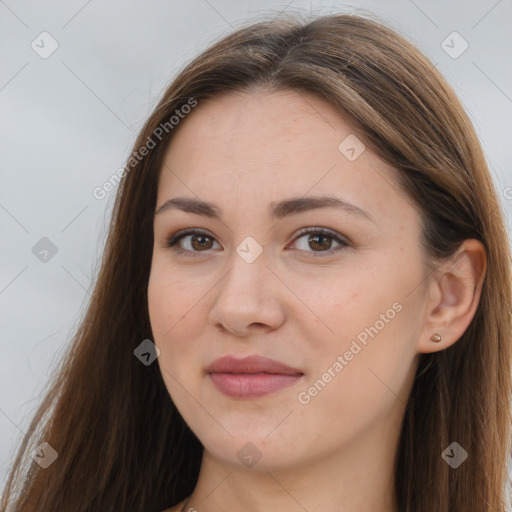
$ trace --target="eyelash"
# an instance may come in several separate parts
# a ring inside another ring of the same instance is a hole
[[[349,243],[345,240],[341,238],[333,231],[323,228],[309,229],[311,228],[306,228],[300,231],[294,241],[306,235],[325,235],[341,244],[341,245],[333,249],[322,251],[303,251],[306,252],[311,252],[312,257],[321,257],[331,255],[349,247]],[[192,251],[174,246],[182,239],[189,235],[202,235],[212,239],[215,238],[208,233],[200,230],[192,229],[189,229],[180,231],[170,236],[166,239],[166,247],[171,248],[178,254],[185,254],[192,257],[200,256],[200,254],[209,251]]]

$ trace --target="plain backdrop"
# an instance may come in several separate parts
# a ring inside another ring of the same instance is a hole
[[[73,0],[46,2],[22,0],[0,0],[0,110],[0,224],[1,228],[0,305],[1,324],[0,363],[0,484],[3,488],[8,466],[41,397],[41,391],[87,304],[98,265],[115,191],[100,201],[91,193],[125,163],[140,127],[168,83],[184,65],[217,38],[228,33],[240,23],[266,13],[286,11],[319,14],[338,12],[372,13],[416,44],[433,62],[453,86],[468,111],[483,144],[509,224],[512,205],[512,0],[431,1],[419,0],[355,1],[351,3],[301,0],[281,1],[190,0],[181,2],[170,0]]]

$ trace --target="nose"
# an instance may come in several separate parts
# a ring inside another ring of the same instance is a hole
[[[286,294],[290,293],[269,267],[264,256],[265,251],[252,263],[245,262],[238,254],[234,253],[231,268],[214,289],[215,296],[213,305],[209,314],[209,321],[216,328],[240,337],[246,337],[257,331],[271,331],[279,328],[285,320],[285,308]]]

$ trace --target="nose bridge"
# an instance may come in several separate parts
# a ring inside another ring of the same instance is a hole
[[[229,330],[241,332],[250,325],[255,323],[262,324],[276,328],[282,320],[282,309],[276,293],[277,291],[274,277],[267,267],[268,261],[265,251],[258,249],[252,240],[243,240],[233,253],[229,261],[230,269],[219,284],[210,315],[211,320],[222,325]]]
[[[267,255],[262,246],[255,241],[252,237],[247,237],[235,248],[229,262],[230,266],[230,270],[221,284],[222,291],[229,294],[234,293],[236,299],[239,294],[246,298],[245,303],[248,303],[251,298],[257,297],[264,287],[262,284],[268,283],[269,274],[271,274],[267,268],[268,260]]]

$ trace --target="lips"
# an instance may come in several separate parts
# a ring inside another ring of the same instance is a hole
[[[289,375],[304,374],[300,370],[289,366],[283,363],[261,356],[254,355],[242,358],[238,358],[228,355],[215,360],[207,369],[207,373],[243,373],[247,374],[262,373],[269,373]]]
[[[214,361],[206,370],[209,377],[218,390],[229,397],[246,399],[259,397],[273,393],[297,383],[304,375],[300,370],[274,360],[261,356],[249,356],[241,359],[230,356],[225,356]]]

